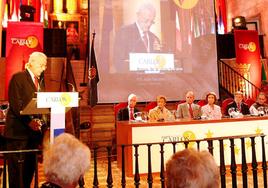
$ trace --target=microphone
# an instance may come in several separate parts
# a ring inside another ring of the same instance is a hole
[[[71,83],[67,82],[67,85],[70,85],[72,88],[72,92],[75,92],[75,86]]]
[[[69,82],[66,83],[66,84],[71,86],[72,88],[72,90],[70,91],[75,92],[76,90],[74,84],[73,84]],[[59,83],[62,83],[62,81],[51,79],[49,80],[51,81]]]

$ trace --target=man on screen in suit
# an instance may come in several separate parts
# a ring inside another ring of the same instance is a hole
[[[8,109],[5,132],[4,134],[7,140],[7,150],[14,150],[37,149],[42,142],[42,134],[41,127],[42,123],[40,117],[42,115],[21,115],[20,113],[32,99],[37,91],[44,91],[44,82],[43,73],[46,68],[47,64],[47,59],[46,55],[40,52],[34,52],[30,55],[28,63],[27,62],[25,66],[26,70],[17,73],[13,75],[10,81],[8,91],[9,111]],[[8,165],[9,185],[10,188],[17,188],[21,187],[26,188],[30,188],[30,185],[33,178],[35,167],[35,155],[31,153],[21,153],[17,154],[7,154]]]
[[[159,38],[154,34],[150,30],[150,28],[154,22],[156,11],[152,4],[146,3],[148,4],[142,4],[139,8],[136,14],[137,18],[136,22],[132,24],[124,26],[118,31],[115,38],[114,47],[114,66],[116,72],[127,72],[129,69],[129,53],[142,53],[159,52],[161,47]]]
[[[126,108],[120,109],[117,116],[117,120],[120,121],[134,120],[134,113],[138,112],[139,110],[136,108],[135,108],[137,101],[137,96],[134,94],[130,94],[128,97],[128,106]]]
[[[234,108],[234,110],[239,111],[244,115],[250,114],[249,108],[247,104],[243,102],[243,93],[241,91],[237,91],[236,93],[235,91],[234,97],[234,101],[228,104],[226,108],[225,115],[229,115],[228,111],[230,108]]]
[[[200,116],[201,118],[201,109],[199,105],[193,103],[194,101],[194,93],[192,91],[188,91],[186,95],[186,102],[178,105],[177,109],[179,116],[179,118],[183,118],[198,119]]]

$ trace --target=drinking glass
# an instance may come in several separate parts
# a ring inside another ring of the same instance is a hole
[[[3,115],[2,119],[5,123],[6,120],[6,117],[9,106],[7,103],[2,103],[4,104],[0,104],[0,109]]]
[[[235,109],[236,108],[232,107],[228,109],[228,113],[230,117],[233,117],[234,111],[235,113]]]
[[[264,114],[264,107],[261,106],[257,108],[258,114],[259,116],[263,116]]]

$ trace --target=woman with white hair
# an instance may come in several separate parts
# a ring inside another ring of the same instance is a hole
[[[84,175],[89,168],[90,162],[90,152],[89,148],[72,135],[67,133],[63,133],[55,138],[54,142],[48,149],[43,151],[44,159],[43,163],[44,167],[44,173],[46,177],[47,182],[43,184],[41,188],[75,188],[78,183],[80,177]]]

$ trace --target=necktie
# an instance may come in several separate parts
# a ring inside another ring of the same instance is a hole
[[[130,115],[129,119],[132,120],[134,120],[134,117],[133,108],[130,108]]]
[[[241,103],[238,103],[237,106],[238,111],[241,112]]]
[[[189,104],[189,112],[192,119],[193,117],[193,110],[191,106],[191,104]]]
[[[144,32],[143,34],[143,38],[142,36],[144,44],[146,48],[147,52],[149,52],[148,45],[148,39],[147,32]]]
[[[34,83],[37,90],[38,90],[38,86],[39,82],[38,83],[38,79],[35,75],[34,79]]]

